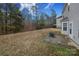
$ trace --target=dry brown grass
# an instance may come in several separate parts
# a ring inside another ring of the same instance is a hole
[[[53,50],[51,49],[53,45],[45,42],[43,42],[43,38],[47,35],[47,33],[51,31],[52,32],[53,31],[54,32],[58,31],[55,29],[49,28],[51,29],[45,29],[33,31],[19,33],[6,35],[0,35],[0,55],[43,55],[41,56],[46,55],[57,55],[55,51],[56,50]],[[64,55],[62,54],[61,54],[59,55]]]

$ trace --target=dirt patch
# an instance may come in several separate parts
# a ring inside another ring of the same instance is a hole
[[[45,41],[51,43],[64,45],[68,45],[68,41],[69,43],[70,41],[71,40],[67,39],[61,35],[56,33],[50,32],[53,33],[54,37],[50,36],[49,37],[49,32],[48,34],[44,39]]]

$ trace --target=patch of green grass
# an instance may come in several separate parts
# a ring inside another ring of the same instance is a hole
[[[79,56],[79,51],[78,48],[75,55],[78,56]]]
[[[69,56],[76,55],[77,50],[76,49],[76,48],[71,47],[67,47],[60,45],[56,44],[52,44],[54,45],[50,46],[49,50],[50,48],[52,52],[54,55],[63,56]]]

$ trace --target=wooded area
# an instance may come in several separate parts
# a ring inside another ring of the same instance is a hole
[[[47,28],[56,27],[55,23],[56,25],[56,12],[52,9],[54,8],[51,9],[50,7],[51,12],[52,10],[51,16],[49,16],[46,14],[42,12],[39,12],[37,6],[32,6],[31,9],[33,11],[33,15],[32,15],[28,12],[24,14],[23,15],[22,11],[18,10],[20,9],[16,7],[16,4],[11,4],[13,3],[9,4],[11,3],[4,3],[0,4],[0,34],[6,34],[19,32],[26,31],[34,30],[38,29]]]

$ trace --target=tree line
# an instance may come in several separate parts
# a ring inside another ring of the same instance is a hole
[[[6,34],[19,32],[33,30],[40,29],[44,28],[55,27],[56,21],[56,14],[54,10],[52,8],[51,11],[52,11],[51,16],[46,15],[48,14],[42,13],[37,11],[37,7],[36,6],[32,6],[32,8],[31,8],[34,13],[32,13],[36,15],[34,16],[28,13],[24,14],[26,15],[22,14],[23,13],[19,10],[20,9],[16,7],[16,4],[11,4],[13,3],[9,4],[11,3],[3,3],[1,4],[0,5],[0,34]]]
[[[23,26],[25,26],[23,24],[23,20],[24,20],[18,8],[15,7],[15,4],[10,4],[6,3],[4,4],[0,4],[0,33],[3,34],[13,33],[21,31]]]

